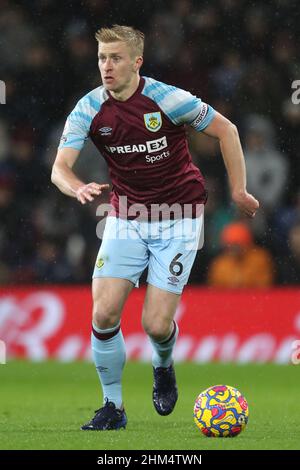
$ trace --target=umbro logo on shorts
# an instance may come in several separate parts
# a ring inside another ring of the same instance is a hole
[[[172,277],[168,277],[169,282],[170,280],[169,284],[176,285],[177,282],[178,284],[179,280],[177,277],[173,276],[170,276]]]

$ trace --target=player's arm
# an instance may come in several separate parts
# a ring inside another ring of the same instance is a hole
[[[209,135],[219,139],[223,157],[228,173],[231,189],[233,199],[240,209],[249,216],[253,217],[259,206],[258,201],[251,195],[247,193],[246,186],[246,174],[244,158],[238,134],[236,127],[231,122],[200,99],[188,92],[184,90],[158,82],[156,82],[155,92],[149,87],[152,91],[148,92],[150,98],[157,102],[163,111],[175,125],[187,124],[194,128],[197,132],[204,132]]]
[[[101,195],[102,191],[109,188],[109,184],[99,184],[94,182],[86,184],[77,177],[72,168],[79,155],[80,151],[70,147],[66,147],[58,150],[56,158],[52,169],[51,180],[53,184],[57,186],[60,191],[71,197],[77,198],[77,200],[83,204],[89,201],[93,201],[95,196]]]
[[[208,135],[217,138],[219,141],[222,155],[228,174],[232,198],[242,212],[250,217],[254,217],[259,207],[259,202],[250,194],[246,191],[246,171],[244,157],[237,128],[234,124],[219,113],[216,112],[214,117],[207,127],[202,131]]]

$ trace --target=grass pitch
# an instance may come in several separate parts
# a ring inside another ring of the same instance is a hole
[[[205,365],[198,365],[190,363],[176,364],[176,370],[180,396],[174,412],[165,418],[156,414],[151,401],[152,383],[152,372],[150,364],[128,363],[125,368],[123,389],[128,422],[127,430],[98,432],[82,432],[79,426],[91,418],[95,409],[101,406],[102,399],[97,375],[93,364],[82,362],[64,364],[55,362],[35,363],[12,361],[5,365],[0,365],[0,449],[105,449],[178,450],[191,449],[195,450],[218,449],[300,449],[300,402],[299,398],[300,382],[299,366],[211,364]],[[207,438],[200,433],[193,421],[193,407],[196,396],[207,387],[222,383],[236,387],[245,395],[249,405],[249,422],[245,431],[235,438]]]

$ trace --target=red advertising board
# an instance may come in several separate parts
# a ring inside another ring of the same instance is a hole
[[[300,339],[300,289],[288,289],[219,291],[189,286],[185,290],[176,315],[180,330],[175,352],[176,361],[190,360],[202,363],[207,361],[264,362],[290,363],[293,350],[293,342]],[[8,357],[24,357],[34,360],[53,358],[65,361],[90,358],[90,336],[92,303],[90,287],[40,287],[0,289],[0,339],[6,346]],[[151,346],[141,326],[141,313],[145,291],[144,287],[133,290],[126,304],[122,320],[122,329],[125,339],[128,358],[148,361],[151,357]]]

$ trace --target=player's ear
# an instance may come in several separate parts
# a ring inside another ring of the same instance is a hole
[[[134,71],[137,72],[141,67],[143,63],[143,57],[141,56],[137,56],[139,57],[136,57],[134,64]]]

